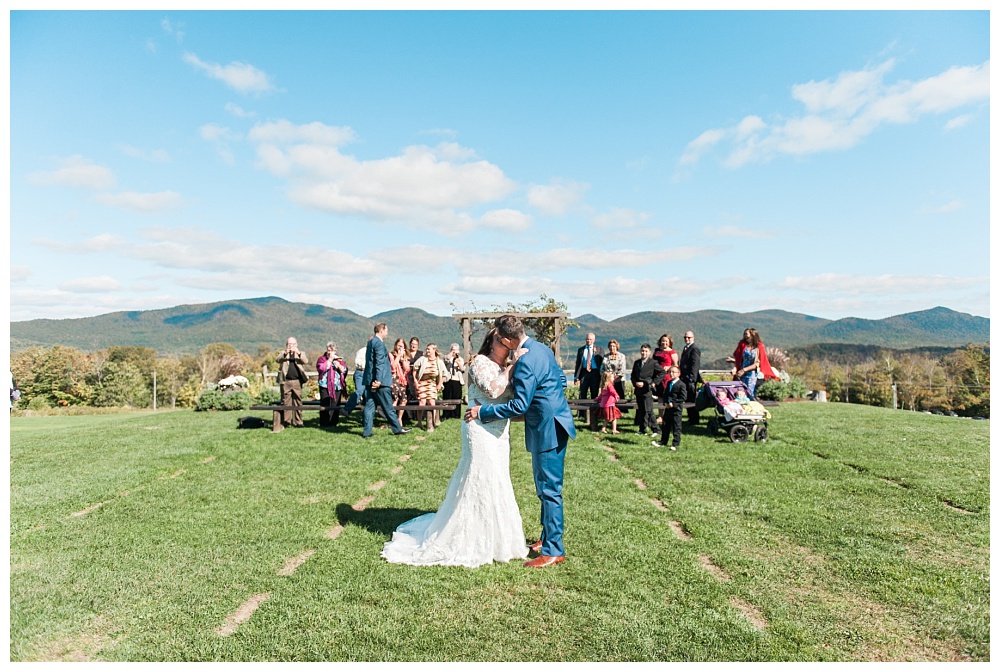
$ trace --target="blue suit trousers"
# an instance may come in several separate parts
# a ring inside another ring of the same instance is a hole
[[[532,452],[532,466],[536,492],[541,504],[542,547],[540,554],[550,556],[564,556],[563,534],[564,526],[562,491],[563,484],[565,455],[569,436],[558,422],[557,426],[558,444],[556,448],[541,452]]]
[[[402,429],[392,403],[391,391],[388,387],[382,386],[375,389],[368,388],[365,393],[365,404],[363,414],[363,437],[372,436],[373,430],[374,418],[376,410],[376,404],[380,407],[385,415],[394,434],[398,434]]]

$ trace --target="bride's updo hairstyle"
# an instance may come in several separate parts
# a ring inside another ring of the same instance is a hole
[[[497,328],[494,327],[488,331],[484,338],[483,342],[477,354],[487,356],[489,356],[492,350],[492,342],[494,337],[497,333]]]
[[[524,328],[519,318],[514,315],[507,314],[500,317],[495,321],[495,327],[501,338],[520,340],[524,334]]]

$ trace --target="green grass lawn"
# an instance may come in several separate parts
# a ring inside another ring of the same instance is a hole
[[[321,430],[313,413],[302,430],[237,430],[237,413],[176,412],[72,417],[11,418],[10,635],[12,660],[207,661],[623,660],[989,660],[989,423],[851,405],[799,403],[773,408],[770,442],[737,444],[692,428],[676,453],[654,448],[624,420],[619,437],[580,430],[566,457],[566,564],[532,571],[515,562],[472,569],[389,565],[379,558],[380,549],[398,523],[438,507],[460,453],[459,421],[446,421],[436,433],[395,437],[384,429],[362,442],[357,414],[334,431]],[[520,424],[514,424],[511,469],[527,537],[537,538],[539,510]],[[249,600],[259,606],[240,622],[235,616]]]

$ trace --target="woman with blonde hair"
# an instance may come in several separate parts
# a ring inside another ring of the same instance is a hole
[[[424,354],[413,363],[412,373],[417,389],[417,399],[421,405],[433,406],[439,393],[443,388],[445,376],[443,361],[438,355],[437,346],[431,342],[426,348]],[[426,411],[425,429],[429,434],[440,424],[439,410]],[[418,427],[419,425],[419,412],[418,414]]]
[[[624,378],[626,374],[627,360],[625,355],[620,352],[620,343],[615,339],[611,339],[608,343],[608,353],[604,358],[602,362],[601,369],[602,374],[609,372],[613,374],[613,385],[620,399],[625,397]]]

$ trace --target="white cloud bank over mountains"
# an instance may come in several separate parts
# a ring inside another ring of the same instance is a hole
[[[736,169],[750,162],[765,162],[779,155],[799,155],[847,149],[854,146],[883,125],[910,123],[927,114],[940,114],[989,100],[990,61],[976,66],[953,67],[942,73],[916,82],[904,81],[888,84],[884,80],[896,63],[892,59],[879,65],[857,71],[842,72],[837,78],[792,85],[791,96],[805,107],[804,113],[788,118],[777,117],[770,123],[755,115],[746,116],[734,126],[706,130],[687,145],[679,161],[679,165],[692,165],[717,146],[726,147],[727,154],[721,164]],[[949,131],[969,122],[969,115],[961,115],[948,121],[945,127]]]

